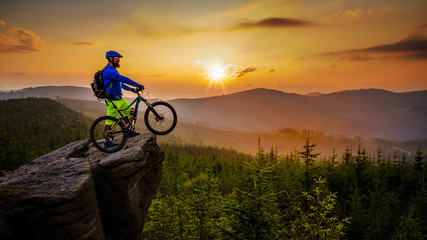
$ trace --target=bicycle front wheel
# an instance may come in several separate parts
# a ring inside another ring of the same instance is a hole
[[[145,111],[144,118],[145,123],[148,129],[153,133],[157,135],[165,135],[171,132],[175,128],[177,121],[177,115],[175,110],[169,103],[163,102],[155,102]]]
[[[94,146],[98,149],[104,152],[111,153],[116,152],[122,149],[126,142],[127,137],[126,136],[126,127],[124,123],[113,117],[109,116],[102,116],[95,120],[90,129],[90,138]],[[111,129],[105,130],[105,126],[108,120],[108,125],[111,125]]]

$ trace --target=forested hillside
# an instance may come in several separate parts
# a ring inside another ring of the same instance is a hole
[[[365,138],[378,138],[396,141],[406,141],[427,139],[427,128],[425,122],[427,122],[427,91],[393,92],[380,89],[370,89],[348,90],[326,94],[314,94],[304,95],[260,88],[220,96],[192,99],[175,99],[170,101],[178,113],[180,122],[195,123],[207,123],[214,128],[239,130],[246,131],[269,132],[287,128],[304,129],[309,129],[328,134],[353,136],[361,136]],[[88,104],[97,102],[90,88],[67,86],[46,86],[6,92],[0,91],[0,99],[35,97],[44,97],[54,99],[65,99],[86,100]],[[125,96],[135,98],[134,94],[124,91]]]
[[[342,154],[346,147],[356,148],[360,143],[365,146],[368,155],[372,155],[377,153],[379,148],[385,156],[401,155],[405,154],[408,157],[416,152],[419,147],[422,151],[427,151],[427,140],[420,140],[404,142],[395,142],[386,140],[357,137],[356,138],[343,135],[333,135],[328,132],[317,132],[306,129],[298,129],[290,128],[267,132],[258,132],[240,131],[228,129],[215,129],[208,124],[199,122],[193,123],[188,123],[181,121],[181,112],[177,112],[178,116],[178,123],[173,132],[165,136],[158,136],[158,142],[175,142],[208,146],[215,146],[229,148],[242,152],[253,154],[257,154],[257,147],[258,139],[261,138],[261,145],[267,148],[274,147],[279,153],[284,153],[293,151],[298,148],[304,143],[304,139],[309,131],[314,140],[317,144],[317,150],[326,156],[336,153]],[[95,118],[106,114],[105,103],[96,101],[90,101],[70,99],[60,99],[59,102],[85,115]],[[140,106],[140,112],[137,127],[138,131],[147,132],[143,120],[143,112],[146,106]]]
[[[418,151],[414,161],[409,161],[404,157],[385,158],[380,151],[376,156],[368,157],[362,145],[356,149],[346,148],[344,154],[321,159],[317,154],[316,146],[309,140],[295,152],[280,155],[273,150],[265,152],[261,149],[257,156],[244,155],[232,150],[191,145],[164,144],[160,147],[166,151],[166,158],[163,164],[163,178],[150,208],[142,235],[143,239],[346,239],[403,239],[420,240],[427,238],[427,191],[425,179],[427,175],[427,161],[422,152]]]
[[[96,100],[92,91],[92,89],[88,88],[72,86],[43,86],[41,87],[33,87],[25,88],[20,90],[0,91],[0,100],[14,99],[31,97],[34,98],[48,98],[52,99],[65,98],[69,98],[89,100]]]
[[[158,142],[165,151],[166,158],[163,164],[163,178],[150,208],[142,235],[143,239],[381,239],[425,239],[427,235],[427,188],[426,184],[427,168],[427,158],[424,151],[416,150],[418,142],[400,142],[400,147],[412,150],[415,154],[411,155],[407,150],[386,153],[371,142],[364,142],[349,138],[329,136],[318,132],[284,129],[275,133],[250,133],[213,129],[201,124],[180,124],[171,135],[158,137]],[[53,100],[29,98],[25,99],[0,101],[0,170],[11,170],[37,157],[76,140],[88,138],[88,130],[92,120],[83,114],[90,112],[92,118],[101,115],[105,110],[102,103],[95,103],[63,100],[62,102],[76,109],[72,110]],[[256,154],[244,154],[232,149],[232,144],[241,149],[250,144],[257,150]],[[266,138],[273,143],[270,151],[264,151],[257,141],[257,137]],[[295,146],[288,151],[278,152],[274,142]],[[388,149],[392,150],[398,147],[390,142],[377,140],[383,146],[391,144]],[[229,144],[226,149],[207,145],[220,146],[225,143]],[[316,143],[326,141],[321,149]],[[329,148],[328,154],[319,153]],[[299,142],[291,141],[298,138]]]
[[[286,128],[310,129],[336,135],[346,134],[348,136],[357,136],[379,138],[398,141],[423,139],[427,138],[427,91],[396,93],[378,89],[364,89],[338,92],[311,97],[269,89],[260,88],[221,96],[195,99],[180,99],[172,100],[171,103],[180,114],[182,121],[191,122],[205,122],[216,128],[229,129],[229,128],[246,131],[273,131]]]
[[[92,120],[88,117],[68,108],[57,102],[50,99],[36,98],[29,98],[25,99],[17,99],[0,101],[0,170],[12,170],[40,156],[76,140],[85,139],[89,137],[89,130]]]

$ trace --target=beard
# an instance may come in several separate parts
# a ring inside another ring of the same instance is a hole
[[[114,63],[113,61],[113,67],[115,68],[119,68],[120,67],[120,63],[118,62]]]

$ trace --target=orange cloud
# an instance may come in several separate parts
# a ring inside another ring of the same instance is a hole
[[[419,26],[415,31],[411,33],[405,38],[401,41],[407,41],[405,42],[414,41],[418,41],[427,40],[427,24],[422,24],[424,25]]]
[[[246,74],[250,72],[253,72],[257,70],[257,68],[256,68],[249,67],[245,69],[236,73],[237,74],[237,78],[241,77]]]
[[[71,43],[74,45],[85,46],[90,46],[95,45],[95,43],[86,41],[81,41],[83,42],[75,42]]]
[[[427,59],[427,23],[418,27],[416,31],[397,43],[388,44],[384,45],[380,45],[360,50],[361,52],[372,53],[389,53],[400,54],[397,56],[402,58],[417,59]]]
[[[389,11],[387,9],[377,10],[379,11],[370,10],[364,11],[357,8],[358,9],[344,11],[340,10],[330,15],[323,17],[320,18],[320,21],[337,20],[341,20],[343,19],[349,22],[354,22],[365,17],[382,17],[386,11]]]
[[[36,35],[32,32],[28,30],[24,29],[20,27],[10,27],[3,33],[0,32],[0,53],[32,53],[39,52],[43,51],[44,47],[44,42]],[[0,24],[4,27],[6,24],[3,20]]]
[[[361,49],[350,50],[341,52],[336,52],[324,53],[320,55],[327,56],[344,55],[340,60],[361,61],[377,60],[386,59],[390,57],[395,57],[403,59],[422,60],[427,60],[427,23],[418,27],[414,32],[410,34],[402,40],[395,43],[380,45],[375,46]]]
[[[273,18],[268,18],[252,23],[241,23],[239,27],[242,28],[279,28],[296,27],[303,26],[312,25],[312,23],[296,19],[290,18],[283,18],[271,17]]]
[[[282,28],[301,27],[315,25],[314,23],[293,18],[285,18],[273,17],[265,18],[251,22],[241,22],[237,20],[230,20],[220,21],[216,24],[211,18],[206,18],[210,20],[200,20],[200,22],[209,23],[206,25],[194,24],[194,20],[188,21],[178,19],[174,20],[166,18],[153,18],[153,19],[141,17],[141,13],[137,12],[134,12],[131,18],[123,23],[123,26],[136,28],[143,35],[164,35],[185,34],[204,33],[209,32],[243,30],[248,30],[258,28]]]

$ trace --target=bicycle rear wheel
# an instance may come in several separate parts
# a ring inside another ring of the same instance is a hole
[[[102,116],[95,120],[90,129],[90,138],[95,147],[100,150],[104,152],[111,153],[116,152],[122,149],[125,144],[127,139],[126,134],[127,130],[125,124],[113,117],[109,116]],[[104,128],[107,120],[111,120],[114,124],[112,125],[111,129],[104,133]],[[115,146],[106,147],[104,144],[106,143],[105,137],[107,137]]]
[[[145,111],[144,118],[145,123],[148,129],[153,133],[157,135],[165,135],[171,132],[175,128],[177,121],[177,116],[176,112],[172,106],[168,103],[164,102],[155,102]]]

